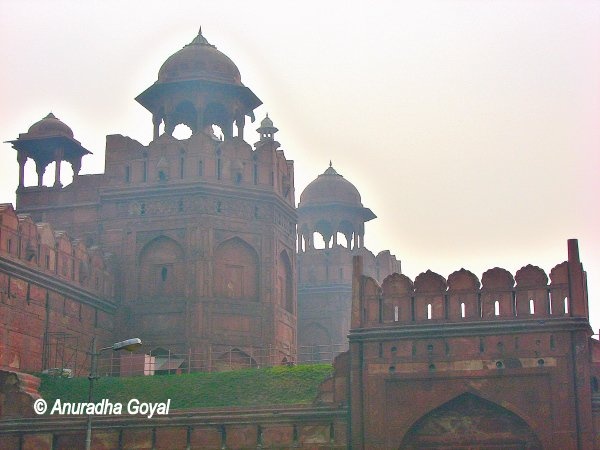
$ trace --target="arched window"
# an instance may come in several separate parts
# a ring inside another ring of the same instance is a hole
[[[284,250],[280,254],[277,269],[277,297],[279,305],[284,308],[290,313],[294,313],[293,296],[292,272],[290,259]]]
[[[184,283],[184,253],[182,247],[174,240],[165,236],[161,236],[148,243],[143,249],[139,258],[139,293],[141,297],[152,298],[165,298],[182,296]]]
[[[221,243],[216,250],[214,260],[214,283],[215,295],[218,297],[240,299],[258,300],[259,286],[259,259],[257,253],[251,246],[241,239],[234,238]]]

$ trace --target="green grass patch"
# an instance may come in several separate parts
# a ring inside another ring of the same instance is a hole
[[[257,406],[281,404],[310,404],[316,397],[320,383],[332,373],[332,366],[327,364],[312,365],[283,366],[255,369],[247,369],[223,372],[152,376],[120,377],[101,377],[94,382],[94,401],[98,402],[105,398],[114,403],[118,402],[125,404],[134,397],[142,402],[164,402],[171,398],[171,409],[182,409],[212,407],[247,406]],[[89,382],[87,378],[61,378],[41,375],[40,395],[51,405],[57,398],[64,402],[87,402]]]

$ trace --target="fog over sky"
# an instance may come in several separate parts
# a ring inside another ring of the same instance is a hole
[[[82,173],[103,172],[106,134],[124,134],[147,144],[152,138],[151,115],[133,99],[155,81],[164,60],[192,40],[201,24],[204,36],[238,65],[243,81],[265,103],[255,111],[259,122],[267,111],[280,131],[277,135],[287,158],[295,161],[297,201],[303,188],[333,161],[334,167],[361,191],[363,203],[379,217],[366,225],[365,245],[375,253],[388,248],[402,261],[403,272],[412,278],[429,268],[445,277],[464,266],[480,277],[489,268],[501,266],[514,273],[529,262],[547,271],[567,258],[567,238],[579,238],[581,256],[588,278],[592,325],[597,333],[600,321],[600,1],[382,1],[374,3],[343,1],[229,1],[49,1],[5,0],[0,2],[0,139],[12,140],[51,111],[73,129],[76,138],[95,155],[84,157]],[[14,202],[18,178],[16,153],[9,144],[0,144],[0,202]],[[253,144],[258,122],[246,126],[246,140]],[[34,185],[33,166],[29,164],[27,182]]]

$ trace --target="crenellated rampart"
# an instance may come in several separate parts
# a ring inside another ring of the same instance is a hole
[[[447,279],[436,273],[429,271],[419,274],[413,282],[407,275],[395,273],[385,278],[380,286],[372,277],[363,276],[361,289],[363,301],[363,306],[361,326],[366,328],[381,326],[427,323],[459,322],[535,318],[535,319],[570,316],[572,312],[569,295],[569,276],[568,265],[566,261],[557,265],[551,270],[549,279],[542,268],[531,265],[524,266],[513,275],[508,271],[498,267],[487,270],[482,276],[481,280],[469,270],[461,269],[450,274]]]

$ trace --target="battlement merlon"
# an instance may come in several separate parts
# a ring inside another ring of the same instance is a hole
[[[402,327],[439,327],[442,323],[474,326],[479,330],[484,322],[497,328],[501,322],[510,327],[529,327],[533,321],[539,324],[577,323],[578,328],[585,327],[590,333],[585,272],[579,259],[578,242],[572,238],[568,243],[568,260],[555,266],[551,271],[549,278],[541,268],[531,265],[524,266],[513,275],[505,269],[496,267],[485,272],[480,280],[470,271],[461,269],[449,275],[447,279],[431,271],[424,272],[417,276],[414,281],[405,275],[396,273],[389,276],[379,285],[373,278],[364,275],[362,256],[355,256],[353,264],[353,300],[351,329],[356,330],[373,328],[388,329]]]

